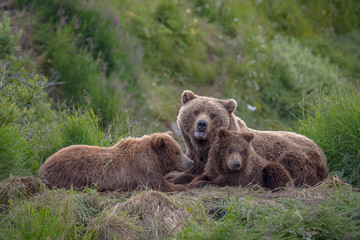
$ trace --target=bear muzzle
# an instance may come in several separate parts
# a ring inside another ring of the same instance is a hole
[[[189,169],[194,165],[194,161],[184,155],[182,163],[182,167],[181,165],[180,168],[181,171],[185,171]]]
[[[236,171],[240,169],[242,165],[242,164],[239,158],[233,158],[235,159],[230,159],[227,164],[230,170]]]
[[[202,119],[200,120],[198,120],[196,124],[195,132],[194,134],[195,138],[202,140],[205,140],[207,136],[207,131],[206,131],[208,127],[208,122]]]

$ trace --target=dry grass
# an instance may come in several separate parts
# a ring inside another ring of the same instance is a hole
[[[145,239],[143,231],[141,227],[137,225],[134,219],[133,219],[112,213],[106,212],[99,217],[91,219],[89,225],[88,229],[95,232],[98,239],[108,240],[113,239],[122,239],[126,240],[135,239]]]
[[[37,178],[30,177],[9,179],[0,183],[1,200],[6,196],[6,203],[12,198],[19,199],[9,206],[0,220],[22,224],[28,228],[42,229],[37,226],[32,226],[33,222],[32,217],[39,209],[47,209],[47,215],[53,222],[52,228],[66,236],[82,237],[86,239],[158,239],[171,238],[190,239],[194,238],[211,239],[221,238],[223,234],[240,234],[237,238],[241,237],[256,239],[260,236],[285,237],[311,236],[326,237],[330,234],[338,234],[339,230],[330,230],[335,227],[344,228],[348,222],[355,221],[352,225],[356,225],[359,220],[360,212],[356,210],[360,198],[358,191],[340,180],[336,175],[332,175],[325,181],[317,186],[300,188],[288,187],[281,191],[272,192],[257,186],[243,188],[239,187],[221,187],[209,186],[199,189],[192,189],[184,192],[168,194],[143,188],[132,192],[112,192],[100,193],[90,189],[86,189],[82,192],[70,190],[43,190]],[[347,231],[355,236],[360,236],[360,231],[355,231],[351,225]],[[57,229],[56,219],[66,225],[63,230]],[[32,215],[26,215],[28,211],[16,211],[24,207],[29,208]],[[224,239],[232,239],[232,235],[224,235]],[[246,229],[252,234],[248,235],[242,229]],[[35,197],[27,198],[35,193],[39,193]],[[13,226],[8,231],[17,231]],[[326,224],[334,224],[334,226],[326,227]],[[39,218],[42,213],[36,213]],[[21,232],[16,235],[23,236]],[[51,217],[52,213],[58,214]],[[69,231],[66,235],[63,231]],[[17,216],[15,220],[12,216]]]
[[[37,178],[29,176],[25,177],[11,177],[1,182],[0,183],[0,204],[8,204],[10,199],[17,198],[25,198],[33,195],[37,193],[41,193],[42,192],[44,188],[44,184]]]
[[[126,212],[130,216],[135,217],[140,224],[145,229],[146,239],[159,239],[170,236],[177,233],[181,228],[188,213],[185,209],[178,207],[172,199],[165,194],[160,192],[150,190],[150,191],[141,192],[123,203],[115,206],[113,211],[115,212],[119,211]]]

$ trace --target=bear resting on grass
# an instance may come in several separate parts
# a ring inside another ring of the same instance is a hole
[[[208,183],[220,186],[240,186],[245,187],[254,184],[271,189],[281,188],[292,182],[289,172],[280,164],[276,162],[270,162],[264,159],[256,153],[251,144],[254,137],[254,133],[241,133],[227,130],[226,128],[222,127],[217,130],[217,135],[213,144],[209,152],[209,156],[208,161],[205,166],[205,170],[204,174],[196,177],[187,187],[191,188],[196,187],[201,187]]]
[[[186,155],[195,161],[194,167],[170,181],[180,184],[187,184],[196,176],[202,174],[207,161],[210,148],[215,138],[217,128],[224,127],[231,131],[237,131],[245,133],[253,133],[254,137],[252,145],[256,153],[265,159],[272,162],[278,162],[285,167],[295,181],[295,185],[299,186],[303,184],[313,185],[327,178],[328,174],[328,169],[326,163],[326,158],[321,149],[311,140],[301,135],[290,132],[278,131],[259,131],[248,128],[242,120],[234,115],[237,104],[235,100],[223,100],[210,97],[199,96],[186,89],[181,96],[181,101],[182,105],[178,114],[177,121],[186,149]]]
[[[142,185],[147,186],[153,189],[168,192],[186,190],[184,186],[178,185],[168,182],[164,179],[165,175],[172,171],[184,171],[190,168],[194,162],[182,153],[181,147],[172,137],[171,131],[166,133],[158,133],[140,138],[127,138],[120,141],[115,145],[111,147],[102,147],[82,145],[75,145],[64,148],[49,157],[40,168],[38,174],[41,180],[49,187],[68,188],[72,186],[76,189],[81,189],[85,187],[91,187],[96,188],[100,191],[115,190],[133,190]]]

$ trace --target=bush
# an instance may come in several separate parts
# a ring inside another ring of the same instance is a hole
[[[329,94],[334,94],[341,91],[342,81],[345,81],[335,67],[331,68],[329,60],[313,55],[311,51],[296,40],[291,38],[277,36],[272,42],[273,53],[271,67],[271,78],[265,82],[262,92],[262,100],[273,109],[278,112],[279,116],[285,120],[293,119],[290,112],[297,117],[301,116],[302,107],[306,107],[318,96],[324,93]]]
[[[4,61],[2,60],[7,60],[14,55],[15,51],[19,49],[19,47],[17,43],[20,38],[21,34],[22,34],[21,31],[16,35],[11,34],[10,31],[10,18],[7,17],[6,11],[3,15],[3,21],[0,25],[0,62]]]
[[[336,173],[340,178],[356,187],[360,187],[360,93],[349,90],[349,94],[342,96],[334,96],[324,97],[315,103],[312,107],[310,111],[306,112],[304,120],[300,120],[295,129],[300,133],[314,140],[324,152],[327,157],[327,161],[329,170]]]

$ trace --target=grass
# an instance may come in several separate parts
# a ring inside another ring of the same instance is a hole
[[[95,239],[347,239],[359,239],[359,191],[341,181],[346,181],[356,187],[360,187],[359,145],[359,112],[358,77],[360,4],[355,1],[288,1],[176,0],[87,2],[75,1],[45,1],[13,0],[7,2],[1,12],[9,6],[12,25],[5,14],[0,27],[1,88],[0,93],[0,181],[0,239]],[[185,89],[191,89],[197,94],[238,100],[236,113],[252,128],[278,130],[298,121],[295,130],[313,139],[323,150],[327,157],[330,170],[338,175],[341,180],[333,175],[324,183],[316,187],[291,189],[273,193],[261,189],[225,188],[210,187],[173,194],[165,194],[144,189],[131,192],[113,192],[99,193],[91,189],[80,192],[69,190],[47,190],[34,176],[40,166],[49,156],[63,147],[75,144],[110,146],[126,136],[139,136],[168,128],[174,124],[180,103],[180,94]],[[25,48],[20,51],[16,43],[21,35],[13,27],[25,29],[20,41]],[[35,71],[44,73],[49,79],[42,76],[27,74]]]
[[[301,116],[297,104],[310,92],[316,95],[324,82],[337,82],[339,78],[355,80],[359,75],[357,61],[359,55],[357,25],[360,6],[354,1],[348,1],[344,4],[337,1],[319,1],[315,3],[304,0],[295,2],[263,1],[202,0],[194,1],[156,0],[148,2],[138,1],[111,1],[103,3],[93,1],[86,5],[79,1],[43,1],[11,0],[15,10],[29,12],[29,22],[21,22],[22,17],[14,17],[19,25],[27,26],[26,36],[33,46],[28,56],[35,60],[38,71],[46,73],[51,83],[63,83],[49,89],[51,97],[82,105],[87,97],[92,98],[91,105],[95,112],[102,114],[102,124],[108,124],[126,111],[142,125],[150,125],[155,118],[167,126],[175,122],[181,92],[185,89],[190,89],[199,94],[225,98],[234,98],[240,103],[236,114],[243,115],[250,126],[265,129],[284,128]],[[330,69],[337,69],[337,65],[344,71],[340,74]],[[298,85],[300,79],[306,80]],[[289,46],[283,50],[282,45]],[[299,60],[293,56],[301,56]]]
[[[356,187],[360,187],[360,164],[359,160],[360,144],[359,138],[360,124],[360,115],[359,94],[357,90],[348,90],[348,93],[341,96],[335,95],[323,98],[314,104],[311,110],[305,113],[306,116],[304,120],[299,121],[295,128],[300,133],[314,140],[323,150],[327,158],[327,163],[330,171],[335,172],[340,178]]]
[[[227,187],[222,188],[209,186],[202,189],[196,189],[174,194],[166,194],[150,190],[143,189],[133,192],[111,192],[99,193],[90,189],[83,192],[78,192],[70,190],[46,190],[30,194],[24,198],[12,197],[10,202],[5,204],[0,217],[2,225],[1,232],[2,239],[18,238],[33,239],[60,238],[73,239],[77,238],[88,239],[95,237],[105,239],[303,239],[355,239],[360,237],[358,227],[360,223],[359,213],[360,196],[359,191],[344,183],[335,176],[331,176],[323,183],[317,186],[309,188],[289,188],[282,191],[273,193],[263,189]]]

